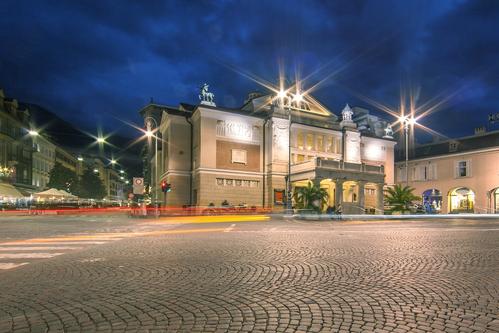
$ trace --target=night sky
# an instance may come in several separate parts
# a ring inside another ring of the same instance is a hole
[[[499,1],[424,0],[410,1],[180,1],[17,1],[3,0],[0,5],[0,86],[8,96],[41,105],[89,131],[100,125],[109,130],[117,128],[129,135],[135,134],[116,118],[140,123],[137,111],[153,98],[155,102],[176,105],[180,102],[197,103],[198,87],[205,82],[209,83],[219,106],[241,106],[248,92],[263,89],[233,68],[246,71],[272,82],[278,81],[280,63],[290,78],[311,76],[303,83],[305,89],[327,78],[312,94],[338,115],[345,104],[377,110],[369,99],[397,109],[401,92],[412,92],[418,106],[441,104],[433,114],[421,120],[423,124],[451,137],[472,134],[475,127],[487,124],[487,114],[499,111]]]

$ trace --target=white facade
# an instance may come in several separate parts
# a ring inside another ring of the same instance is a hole
[[[33,151],[32,178],[32,185],[36,187],[39,191],[47,188],[47,184],[50,179],[49,175],[55,163],[55,155],[56,147],[57,146],[41,135],[39,135],[33,139],[34,153]]]
[[[311,181],[328,189],[331,205],[345,204],[345,212],[383,212],[383,186],[394,182],[393,151],[395,142],[386,138],[367,136],[355,128],[351,109],[345,108],[340,123],[338,117],[324,107],[307,100],[297,105],[282,106],[275,103],[272,96],[253,95],[240,109],[231,109],[205,104],[190,106],[182,104],[177,108],[152,104],[141,110],[143,117],[154,117],[158,121],[161,146],[158,150],[158,181],[153,181],[164,205],[219,205],[225,201],[235,205],[242,204],[253,206],[282,207],[287,200],[288,176],[289,170],[293,189]],[[172,192],[165,194],[159,192],[159,185],[162,180],[172,185]],[[155,163],[154,154],[149,154],[148,162]],[[366,198],[365,193],[374,198]]]

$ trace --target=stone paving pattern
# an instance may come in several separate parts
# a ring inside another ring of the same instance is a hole
[[[0,332],[284,332],[499,332],[499,231],[476,227],[456,228],[426,224],[403,227],[398,224],[363,224],[359,225],[322,223],[296,224],[280,221],[267,223],[238,224],[231,232],[198,233],[133,238],[97,246],[0,273]]]

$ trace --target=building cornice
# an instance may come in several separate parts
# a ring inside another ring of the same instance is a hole
[[[237,113],[233,113],[225,111],[217,110],[213,109],[209,109],[202,106],[199,106],[195,112],[199,111],[201,117],[207,118],[220,119],[221,117],[227,119],[234,118],[232,119],[239,118],[244,118],[254,123],[263,124],[264,120],[260,117],[258,117],[250,115],[246,115]]]
[[[409,163],[414,162],[418,162],[429,161],[437,159],[441,159],[461,156],[475,154],[492,152],[499,151],[499,147],[495,147],[497,148],[491,148],[476,150],[458,153],[451,153],[442,155],[438,155],[430,157],[411,159],[410,158]],[[406,161],[398,161],[394,163],[396,164],[394,165],[404,165]]]
[[[342,136],[342,131],[340,130],[335,129],[327,128],[311,125],[299,123],[293,121],[291,125],[291,127],[299,129],[302,129],[317,132],[321,132],[327,134],[331,134],[340,137]]]

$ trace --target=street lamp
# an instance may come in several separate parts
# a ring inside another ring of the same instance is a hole
[[[157,205],[157,190],[156,186],[158,179],[158,139],[157,135],[154,135],[154,131],[151,128],[152,123],[154,124],[154,128],[158,129],[158,125],[156,120],[152,117],[149,116],[145,118],[147,128],[145,132],[146,137],[150,139],[154,137],[155,141],[155,149],[154,153],[155,159],[155,170],[154,181],[152,185],[153,185],[154,191],[154,204]]]
[[[99,144],[104,144],[106,142],[104,137],[100,137],[100,136],[96,138],[96,142]]]
[[[292,121],[291,116],[291,103],[285,100],[289,98],[285,90],[282,89],[278,92],[277,97],[280,102],[281,107],[287,112],[289,125],[288,132],[288,168],[287,172],[286,193],[287,191],[286,206],[288,212],[292,213],[292,199],[291,194],[292,190],[291,175],[291,125]],[[298,90],[293,97],[293,101],[297,103],[297,106],[303,100],[303,96]]]
[[[409,150],[409,127],[414,125],[417,123],[415,118],[412,116],[408,117],[408,116],[403,115],[398,117],[398,119],[403,126],[405,138],[405,158],[406,182],[406,186],[410,185],[409,184],[409,172],[408,168]]]
[[[118,162],[114,159],[111,159],[110,163],[113,165],[114,165]]]
[[[39,135],[39,132],[35,130],[29,130],[28,133],[29,135],[35,137]]]

